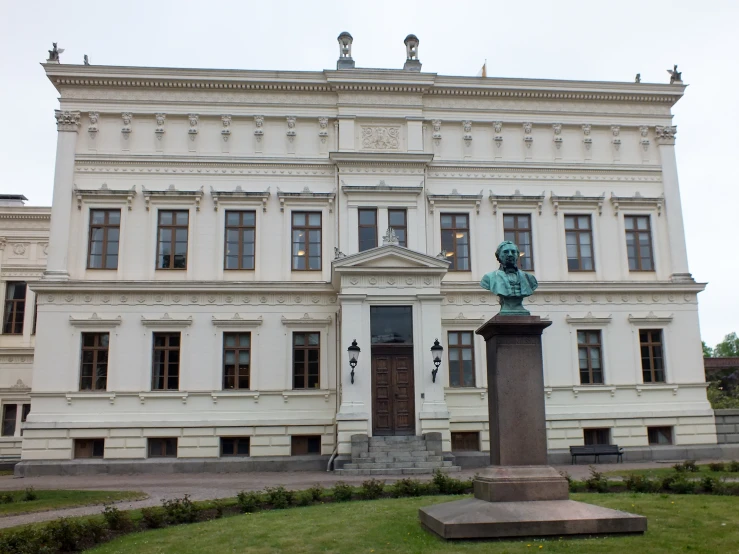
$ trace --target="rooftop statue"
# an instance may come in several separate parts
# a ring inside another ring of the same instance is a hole
[[[64,49],[58,48],[56,41],[53,44],[53,49],[48,51],[49,55],[47,62],[60,62],[59,55],[64,52]]]
[[[522,302],[524,297],[531,296],[538,286],[538,282],[534,276],[523,272],[517,267],[520,251],[514,243],[509,241],[504,241],[497,247],[495,255],[500,264],[499,269],[485,274],[480,283],[481,287],[498,296],[501,308],[498,315],[530,315],[530,312],[523,307]]]
[[[667,71],[670,75],[670,84],[672,84],[676,82],[681,83],[682,83],[682,72],[678,72],[678,66],[676,65],[675,64],[672,70],[668,69]]]

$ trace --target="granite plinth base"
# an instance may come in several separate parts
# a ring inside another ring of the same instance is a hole
[[[489,502],[474,498],[429,506],[419,510],[420,521],[424,527],[445,539],[495,539],[533,537],[623,534],[643,534],[647,529],[646,517],[570,500],[560,500],[525,502]]]
[[[473,483],[475,498],[489,502],[509,502],[565,500],[569,499],[568,482],[557,470],[549,466],[492,466],[486,468],[477,475]]]

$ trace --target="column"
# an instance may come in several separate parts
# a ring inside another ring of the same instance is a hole
[[[50,232],[47,266],[44,278],[49,279],[68,279],[68,246],[72,211],[74,170],[76,142],[80,123],[80,112],[55,110],[58,134]]]
[[[692,277],[689,271],[683,219],[675,153],[675,144],[676,126],[656,126],[656,138],[661,160],[665,201],[665,214],[667,221],[669,242],[672,264],[671,281],[693,281]]]

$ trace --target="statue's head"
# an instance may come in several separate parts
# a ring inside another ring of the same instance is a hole
[[[520,254],[518,247],[512,241],[505,241],[500,243],[495,252],[496,258],[502,266],[509,267],[517,267],[517,264]]]

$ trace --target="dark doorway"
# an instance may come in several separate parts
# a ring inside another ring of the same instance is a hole
[[[371,312],[372,358],[372,385],[373,435],[415,435],[415,408],[414,393],[412,308],[408,306],[372,306]]]

